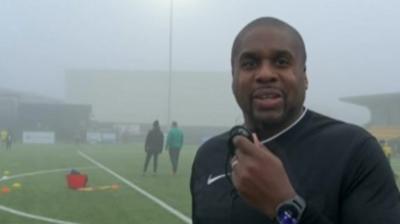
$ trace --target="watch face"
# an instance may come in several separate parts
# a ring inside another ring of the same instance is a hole
[[[280,207],[277,214],[277,219],[280,224],[294,224],[298,223],[299,213],[298,209],[293,205],[289,204],[287,204]]]

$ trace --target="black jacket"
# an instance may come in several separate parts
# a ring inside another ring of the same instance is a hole
[[[149,153],[157,153],[157,154],[162,152],[164,141],[164,136],[162,132],[159,128],[152,128],[148,133],[146,137],[145,144],[145,151]]]
[[[283,134],[266,144],[282,161],[292,184],[298,194],[306,200],[307,206],[300,224],[369,224],[400,223],[400,196],[389,164],[375,138],[359,127],[329,118],[311,111],[307,111],[304,117],[294,126]],[[192,169],[191,184],[193,224],[263,224],[274,223],[269,218],[242,200],[234,191],[232,185],[224,175],[226,166],[228,133],[224,133],[211,139],[202,145],[198,151]]]

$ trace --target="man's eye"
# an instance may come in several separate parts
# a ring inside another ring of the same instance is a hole
[[[288,58],[284,57],[278,57],[275,62],[277,66],[286,66],[290,64],[290,62]]]
[[[241,63],[241,67],[245,69],[249,69],[254,68],[257,64],[255,60],[245,60]]]

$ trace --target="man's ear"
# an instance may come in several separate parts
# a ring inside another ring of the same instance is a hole
[[[308,83],[309,85],[308,81],[308,77],[306,71],[304,74],[304,78],[305,88],[307,91],[308,87]]]
[[[235,85],[234,82],[235,82],[234,77],[234,69],[235,68],[231,67],[231,79],[232,77],[231,82],[231,88],[233,93],[235,94],[234,85]]]

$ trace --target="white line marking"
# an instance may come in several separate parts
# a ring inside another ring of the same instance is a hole
[[[36,215],[31,215],[33,214],[26,213],[16,210],[0,205],[0,210],[2,210],[16,215],[25,217],[37,220],[39,220],[55,224],[78,224],[76,223],[59,220],[49,218]]]
[[[14,214],[20,216],[43,221],[55,224],[76,224],[78,223],[69,222],[50,218],[37,215],[35,215],[23,212],[10,208],[0,205],[0,210]],[[12,176],[8,176],[7,178],[4,178],[4,175],[0,180],[0,182],[5,181],[12,179],[30,176],[45,174],[50,173],[67,171],[71,169],[72,168],[64,168],[62,169],[45,170],[28,173],[24,173]],[[79,167],[81,168],[76,168],[79,169],[92,169],[97,167]]]
[[[10,176],[4,176],[0,178],[0,182],[5,181],[12,179],[24,177],[29,176],[39,175],[44,174],[58,172],[68,171],[72,169],[70,168],[63,168],[61,169],[45,170],[28,173],[24,173],[16,175]],[[82,167],[78,168],[73,168],[76,169],[89,169],[98,168],[96,167]]]
[[[90,157],[84,153],[80,151],[78,151],[79,154],[94,164],[103,169],[123,182],[132,188],[151,200],[177,217],[183,221],[188,224],[192,223],[191,219],[183,214],[177,210],[173,208],[161,200],[152,195],[146,191],[137,186],[133,183],[116,173]]]

